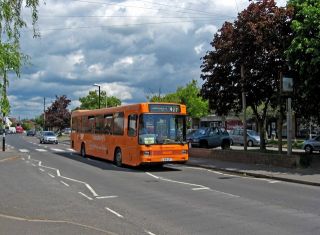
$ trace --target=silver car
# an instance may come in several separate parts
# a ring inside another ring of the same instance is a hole
[[[233,129],[235,130],[231,130],[229,134],[231,139],[231,144],[238,144],[243,145],[244,143],[244,136],[243,129]],[[261,145],[260,144],[260,134],[252,130],[247,130],[247,143],[248,147],[257,146]]]
[[[302,147],[302,148],[306,151],[304,152],[311,153],[314,151],[320,151],[320,136],[317,136],[313,138],[308,140],[305,140]]]
[[[45,131],[41,132],[39,139],[40,139],[40,143],[51,143],[58,144],[58,139],[57,137],[53,131]]]

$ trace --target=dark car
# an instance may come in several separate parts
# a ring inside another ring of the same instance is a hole
[[[26,134],[28,136],[35,136],[36,134],[35,130],[28,130]]]
[[[209,148],[221,147],[222,149],[226,149],[230,148],[230,138],[228,132],[225,131],[219,128],[213,127],[204,127],[206,128],[201,128],[197,129],[194,133],[189,136],[187,140],[190,142],[192,147]]]

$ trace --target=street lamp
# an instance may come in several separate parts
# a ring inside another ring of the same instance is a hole
[[[98,92],[99,95],[98,106],[100,110],[100,89],[101,85],[99,84],[94,84],[94,86],[97,86],[99,90],[98,89],[99,94]]]

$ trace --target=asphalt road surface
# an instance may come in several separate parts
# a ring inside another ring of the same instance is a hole
[[[38,138],[19,135],[7,135],[7,143],[18,152],[6,160],[0,157],[0,234],[128,234],[136,235],[147,234],[151,235],[170,234],[280,234],[320,234],[320,188],[316,187],[265,179],[259,179],[227,174],[211,170],[181,165],[169,165],[162,167],[117,168],[111,162],[90,158],[82,158],[65,144],[39,144]]]

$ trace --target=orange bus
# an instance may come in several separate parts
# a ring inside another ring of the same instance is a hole
[[[71,119],[71,147],[76,151],[81,153],[81,157],[92,156],[112,161],[118,166],[124,165],[136,166],[146,164],[184,163],[188,160],[188,144],[186,140],[186,105],[167,103],[140,103],[130,105],[92,110],[77,110],[72,112]]]

